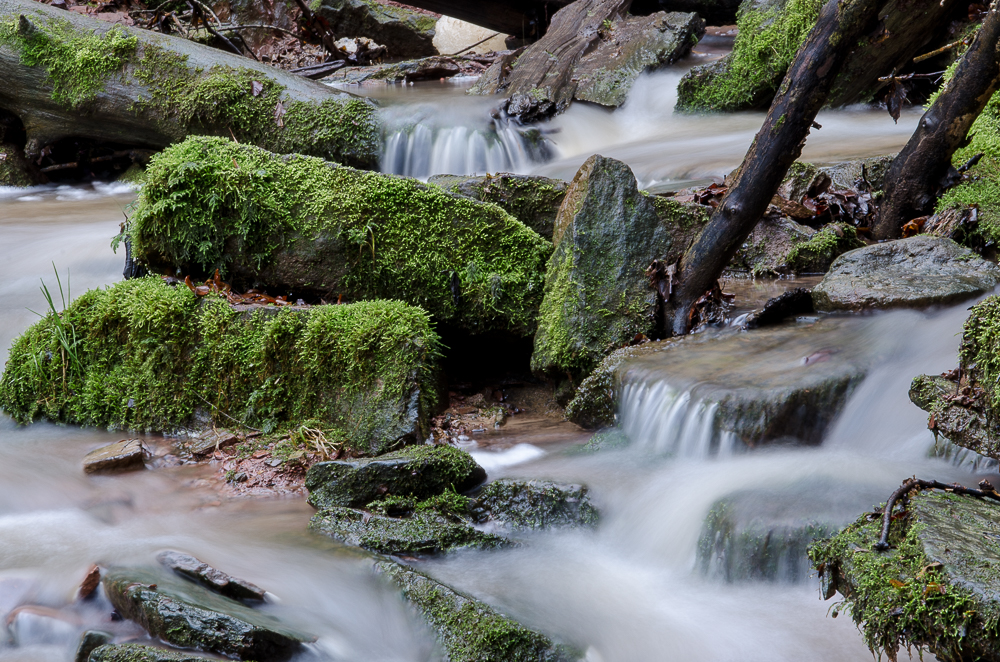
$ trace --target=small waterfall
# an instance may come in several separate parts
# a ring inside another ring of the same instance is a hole
[[[621,390],[619,423],[634,446],[645,449],[655,454],[694,459],[701,459],[715,456],[722,457],[732,455],[742,444],[734,433],[720,429],[717,419],[718,404],[699,397],[692,388],[678,390],[663,380],[649,382],[640,381],[622,384]]]

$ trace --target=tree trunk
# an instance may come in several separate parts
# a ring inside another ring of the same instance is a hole
[[[957,172],[951,162],[955,151],[964,145],[971,126],[1000,86],[1000,11],[994,6],[988,12],[973,42],[959,64],[950,80],[921,119],[916,130],[887,172],[884,199],[873,229],[874,238],[883,240],[901,237],[903,225],[909,220],[931,214],[938,197],[946,189],[958,181]]]
[[[709,223],[681,261],[680,282],[672,298],[664,307],[664,329],[678,336],[689,332],[696,301],[715,287],[718,277],[762,216],[791,164],[798,158],[818,111],[824,106],[835,78],[861,36],[871,29],[877,19],[878,3],[874,0],[830,0],[822,9],[816,25],[797,54],[760,129],[727,194],[715,211]]]
[[[361,167],[375,167],[378,158],[379,134],[374,104],[293,74],[181,38],[101,21],[29,0],[0,0],[0,108],[19,117],[27,134],[26,155],[37,159],[45,147],[68,138],[133,147],[161,148],[190,134],[229,136],[282,153],[302,153]]]

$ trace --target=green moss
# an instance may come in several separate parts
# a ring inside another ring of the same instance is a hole
[[[280,157],[255,147],[217,138],[200,137],[172,146],[152,159],[130,229],[136,256],[154,266],[181,268],[184,272],[210,273],[218,267],[226,278],[234,269],[257,273],[271,268],[261,278],[273,284],[332,295],[345,294],[352,299],[391,298],[422,306],[439,320],[456,322],[471,330],[499,329],[532,333],[551,244],[497,207],[446,194],[438,188],[409,179],[339,167],[311,157]],[[278,256],[296,261],[286,268],[276,261]]]
[[[970,378],[976,383],[985,389],[992,402],[997,402],[997,397],[1000,393],[1000,297],[991,296],[972,308],[970,315],[963,326],[963,339],[960,349],[961,364]]]
[[[15,18],[0,24],[0,43],[10,44],[19,51],[22,64],[33,67],[42,67],[47,71],[52,87],[52,99],[59,103],[75,109],[92,100],[101,92],[106,81],[116,74],[124,74],[125,64],[135,55],[138,39],[119,26],[114,26],[103,35],[82,34],[65,21],[53,21],[45,27],[35,25],[22,16],[20,26]]]
[[[807,241],[795,245],[786,255],[785,262],[789,270],[796,273],[811,271],[825,271],[834,258],[847,251],[865,246],[864,242],[858,238],[856,228],[849,224],[843,224],[829,225],[822,228]]]
[[[762,8],[742,4],[737,17],[738,33],[731,53],[722,61],[694,70],[683,79],[679,88],[678,109],[684,111],[712,110],[726,112],[758,107],[771,99],[777,90],[800,45],[804,42],[817,19],[825,0],[788,0],[783,7],[773,6]]]
[[[236,311],[222,299],[210,296],[199,301],[187,288],[167,286],[155,277],[122,282],[106,289],[88,291],[60,315],[52,312],[15,340],[0,385],[0,407],[23,424],[40,416],[56,421],[121,429],[170,430],[193,424],[196,413],[228,428],[234,420],[269,432],[308,419],[321,419],[333,430],[334,440],[361,451],[395,440],[407,423],[400,419],[412,397],[418,397],[417,411],[427,415],[436,398],[432,387],[439,342],[424,311],[398,302],[367,302],[338,306],[317,306],[307,311],[279,310]],[[59,342],[58,321],[73,330],[77,363],[70,362]]]
[[[215,659],[188,652],[174,651],[137,644],[102,645],[94,650],[88,658],[90,662],[210,662]]]

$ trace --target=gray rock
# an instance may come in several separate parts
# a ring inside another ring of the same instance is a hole
[[[448,659],[453,662],[568,662],[577,660],[582,656],[564,646],[555,644],[543,634],[530,630],[477,599],[462,593],[419,572],[391,561],[380,561],[375,564],[375,568],[401,589],[403,595],[424,617],[436,635]]]
[[[378,3],[373,0],[323,0],[313,11],[328,22],[331,31],[338,36],[355,37],[366,37],[387,46],[390,57],[420,57],[438,54],[433,44],[437,19],[428,14],[410,10],[402,7]]]
[[[83,462],[84,471],[89,474],[96,473],[111,473],[124,472],[144,468],[144,447],[141,439],[128,439],[115,442],[94,450],[86,455]]]
[[[93,651],[99,647],[109,643],[113,640],[113,635],[107,632],[94,630],[88,630],[82,635],[74,657],[74,662],[88,662]]]
[[[792,288],[778,296],[767,300],[762,309],[756,310],[748,314],[743,323],[742,329],[749,330],[779,324],[789,317],[795,315],[806,315],[814,312],[811,294],[807,288]]]
[[[116,645],[104,645],[94,650],[89,659],[90,662],[204,662],[217,661],[217,658],[211,658],[184,651],[174,651],[138,644],[120,644]]]
[[[205,432],[203,435],[193,440],[189,447],[190,452],[194,455],[199,456],[209,455],[216,450],[234,445],[243,440],[239,435],[227,430],[219,429],[214,429]]]
[[[857,249],[841,255],[833,264],[821,283],[813,291],[814,304],[818,311],[850,310],[855,311],[899,307],[919,307],[937,304],[949,304],[989,291],[1000,282],[1000,268],[950,240],[937,237],[916,236]]]
[[[231,576],[204,563],[192,556],[176,551],[168,550],[158,554],[157,559],[161,564],[183,577],[191,580],[221,595],[237,600],[250,600],[263,601],[265,594],[264,590],[249,582]]]
[[[534,480],[524,481],[508,479],[500,479],[487,484],[478,495],[473,509],[484,517],[513,529],[544,529],[568,527],[592,527],[597,525],[599,514],[592,504],[585,486],[559,484],[547,481]]]
[[[885,176],[895,158],[895,154],[858,159],[821,167],[820,171],[831,178],[833,187],[841,189],[854,189],[856,183],[863,175],[871,186],[873,191],[881,190],[884,185]]]
[[[471,489],[486,480],[486,473],[466,452],[450,446],[434,446],[420,445],[372,458],[323,462],[313,465],[308,471],[305,484],[310,493],[307,501],[314,506],[323,509],[339,506],[358,507],[388,496],[413,496],[419,499],[437,495],[450,488],[460,492]]]
[[[315,637],[289,628],[272,616],[256,611],[234,600],[221,596],[202,587],[155,570],[139,568],[114,568],[105,573],[103,583],[107,597],[120,615],[141,625],[149,634],[177,647],[266,662],[273,660],[286,660],[300,648],[300,644],[313,641]]]

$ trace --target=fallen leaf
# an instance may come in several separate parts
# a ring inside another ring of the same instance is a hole
[[[263,91],[263,83],[255,80],[251,82],[251,93],[253,97],[259,96]]]
[[[274,116],[276,123],[279,127],[284,127],[283,118],[286,113],[286,111],[281,101],[279,100],[276,105]]]
[[[893,77],[889,84],[885,99],[889,114],[894,119],[894,123],[898,121],[903,103],[906,98],[906,88],[898,78]]]
[[[905,587],[906,583],[900,581],[895,579],[890,579],[889,582],[894,588],[900,589]]]

